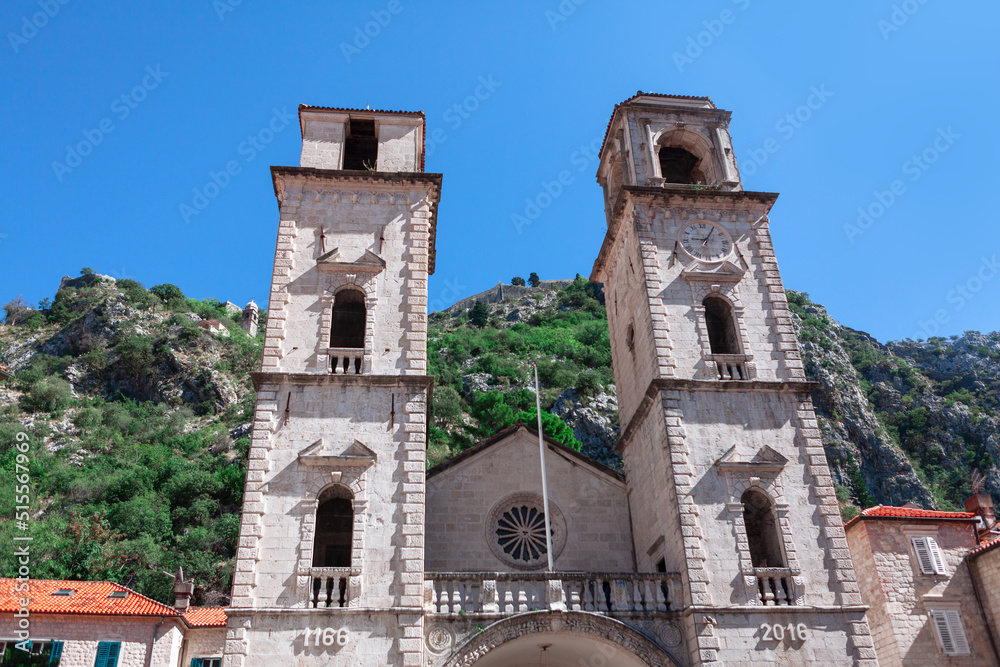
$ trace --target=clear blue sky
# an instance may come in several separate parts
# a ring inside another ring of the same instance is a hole
[[[437,240],[437,273],[430,282],[433,307],[536,270],[544,279],[588,275],[606,229],[595,161],[575,152],[602,136],[614,104],[640,90],[710,97],[733,114],[732,134],[747,189],[781,192],[771,226],[786,287],[807,291],[843,323],[885,339],[997,329],[1000,270],[990,262],[1000,251],[996,202],[1000,53],[995,32],[1000,10],[995,2],[926,0],[814,3],[719,0],[698,3],[565,1],[486,3],[389,1],[359,2],[196,0],[178,3],[70,0],[7,0],[0,11],[2,74],[2,216],[0,220],[0,299],[52,297],[62,275],[76,275],[83,266],[150,285],[172,281],[190,296],[244,302],[267,295],[278,217],[268,166],[298,164],[300,138],[297,123],[280,120],[300,103],[426,111],[430,132],[440,128],[447,138],[428,155],[427,170],[445,173]],[[574,181],[519,234],[511,220],[564,169],[573,169]],[[241,169],[198,214],[186,221],[180,211],[231,160]],[[804,110],[814,87],[831,95]],[[67,155],[67,147],[83,143],[84,156]],[[858,226],[859,206],[874,215]],[[458,115],[455,104],[477,108]]]

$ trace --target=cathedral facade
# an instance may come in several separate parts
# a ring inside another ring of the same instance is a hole
[[[497,667],[520,665],[877,665],[876,656],[822,444],[769,232],[769,213],[777,194],[744,191],[728,130],[730,115],[707,99],[640,93],[615,107],[600,154],[597,179],[604,191],[608,230],[590,278],[604,285],[620,412],[623,474],[601,466],[552,441],[543,442],[550,482],[548,516],[542,499],[538,434],[521,424],[427,472],[425,456],[428,408],[433,381],[426,367],[427,279],[434,270],[434,242],[442,175],[425,173],[423,113],[299,107],[303,141],[300,166],[272,168],[279,222],[262,369],[255,377],[257,404],[223,662],[228,667],[303,665]]]

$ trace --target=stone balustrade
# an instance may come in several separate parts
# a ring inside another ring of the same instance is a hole
[[[747,355],[712,354],[711,361],[715,366],[718,380],[750,380]]]
[[[334,374],[360,374],[363,372],[364,354],[364,348],[327,348],[327,352],[330,358],[330,371]]]
[[[772,606],[795,605],[797,596],[795,589],[794,574],[792,570],[785,568],[754,568],[754,575],[756,576],[759,599],[763,606]]]
[[[347,567],[314,567],[307,570],[312,582],[307,592],[306,607],[313,608],[347,607],[352,596],[351,583],[352,576],[357,577],[360,573],[360,569]]]
[[[425,573],[425,612],[436,615],[472,615],[477,614],[501,616],[540,610],[554,610],[586,611],[611,615],[618,614],[651,614],[677,611],[682,604],[680,575],[675,573],[640,574],[636,573],[608,573],[604,574],[558,573]]]

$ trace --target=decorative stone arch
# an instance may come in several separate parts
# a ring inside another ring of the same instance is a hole
[[[756,366],[753,362],[753,355],[749,340],[749,335],[745,319],[745,309],[740,297],[738,282],[732,281],[720,281],[716,282],[699,280],[689,281],[692,292],[692,309],[694,313],[702,351],[702,358],[706,361],[704,369],[705,376],[713,379],[718,377],[717,360],[711,349],[709,332],[704,301],[710,297],[722,299],[729,307],[734,321],[738,350],[735,355],[725,355],[740,357],[734,363],[742,363],[746,370],[746,379],[756,378]]]
[[[296,575],[296,587],[303,595],[311,588],[313,579],[310,573],[313,561],[313,551],[316,532],[316,515],[321,494],[330,487],[339,486],[351,494],[353,515],[351,557],[351,575],[349,581],[349,606],[355,606],[360,599],[362,586],[362,574],[361,565],[364,561],[364,536],[367,519],[367,498],[366,479],[367,466],[339,466],[337,470],[323,470],[309,471],[304,493],[300,504],[302,516],[298,565]]]
[[[800,605],[804,603],[804,585],[798,560],[789,517],[790,509],[783,492],[782,471],[788,459],[766,445],[747,461],[738,455],[735,446],[717,462],[717,467],[725,480],[729,496],[726,505],[737,549],[745,596],[741,602],[754,606],[763,604],[760,593],[760,577],[785,578],[789,605]],[[785,563],[785,568],[755,568],[752,560],[744,517],[743,495],[750,490],[761,493],[770,501],[775,516],[780,543]]]
[[[374,349],[375,310],[378,302],[377,295],[377,272],[353,270],[357,272],[337,270],[328,270],[323,272],[323,282],[320,300],[322,310],[316,355],[317,363],[321,372],[329,372],[331,361],[330,347],[333,318],[333,311],[337,294],[342,291],[350,289],[362,292],[366,311],[363,355],[361,367],[361,374],[370,374]]]
[[[441,667],[472,667],[495,649],[515,640],[537,634],[554,633],[574,635],[604,643],[612,649],[619,650],[651,667],[683,664],[664,647],[625,623],[602,615],[583,612],[566,612],[555,614],[545,611],[521,614],[501,620],[470,636],[458,644],[443,663]],[[431,626],[428,631],[428,644],[432,651],[447,652],[449,646],[448,635],[451,631],[445,626]],[[604,664],[616,664],[612,658]]]
[[[664,177],[661,171],[659,155],[662,148],[681,148],[695,156],[698,160],[693,172],[696,182],[700,176],[703,185],[717,185],[723,181],[721,169],[715,158],[716,150],[712,139],[704,133],[701,129],[688,126],[679,127],[675,126],[651,132],[650,153],[652,172],[661,184]]]

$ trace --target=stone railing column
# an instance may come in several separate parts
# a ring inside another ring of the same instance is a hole
[[[482,583],[482,611],[485,613],[496,613],[500,611],[499,600],[497,589],[497,584],[496,580],[484,580]]]
[[[566,611],[566,606],[565,593],[562,580],[558,579],[548,579],[546,582],[546,601],[550,611]]]

